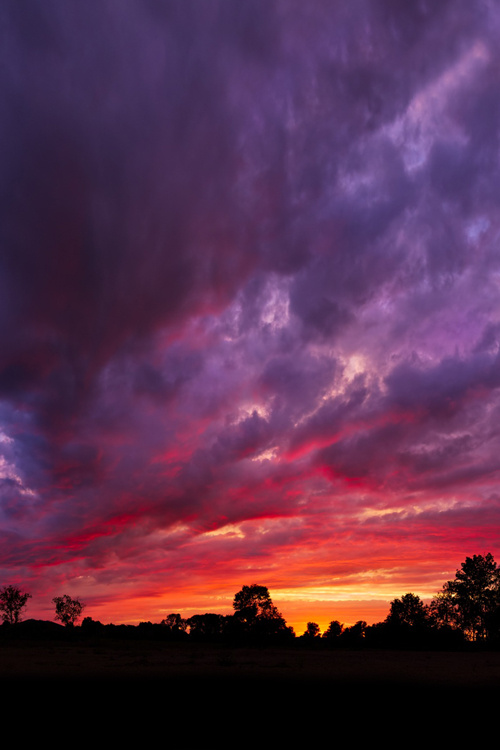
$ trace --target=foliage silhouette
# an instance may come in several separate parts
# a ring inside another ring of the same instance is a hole
[[[160,625],[164,628],[167,634],[170,639],[181,639],[187,637],[188,620],[182,618],[179,613],[171,613],[161,621]]]
[[[234,596],[233,605],[235,611],[233,633],[237,635],[246,635],[258,639],[286,639],[293,638],[295,634],[292,628],[287,625],[282,615],[273,603],[267,587],[255,583],[249,586],[245,586]]]
[[[206,613],[192,616],[186,620],[190,635],[194,640],[208,641],[213,640],[218,641],[222,639],[226,633],[227,616],[214,613]]]
[[[357,647],[365,644],[364,641],[368,628],[366,621],[360,620],[353,625],[344,629],[343,630],[340,636],[341,643],[345,646],[353,646]]]
[[[31,594],[21,592],[20,588],[10,585],[3,587],[0,591],[0,610],[2,613],[3,622],[10,624],[17,624],[21,619],[21,613],[26,605],[29,598],[31,598]]]
[[[401,628],[426,628],[429,624],[429,616],[428,607],[421,601],[420,597],[412,593],[408,593],[399,598],[394,599],[390,605],[390,611],[386,621],[390,625]]]
[[[312,640],[313,639],[320,637],[320,628],[318,624],[314,622],[308,622],[306,629],[302,636],[303,638]]]
[[[187,627],[187,620],[183,619],[179,613],[172,613],[162,620],[160,624],[173,631],[186,631]]]
[[[66,627],[72,627],[80,616],[85,606],[84,604],[77,599],[73,599],[67,595],[65,595],[58,597],[54,597],[52,601],[55,605],[56,619],[61,621]]]
[[[87,635],[92,636],[100,635],[104,633],[105,626],[99,621],[93,620],[91,616],[86,616],[82,621],[81,625],[81,629],[83,633]]]
[[[500,571],[490,552],[486,556],[476,555],[467,558],[456,572],[455,579],[445,583],[441,592],[434,600],[432,611],[440,624],[445,624],[460,629],[470,641],[483,640],[498,634],[498,615],[500,607]]]
[[[500,570],[491,555],[467,557],[456,572],[455,580],[447,581],[428,606],[414,593],[407,593],[391,602],[389,612],[384,621],[369,626],[363,619],[348,627],[333,619],[321,637],[319,625],[312,621],[308,622],[306,630],[296,641],[297,646],[307,649],[340,648],[397,648],[468,649],[497,648],[500,642]],[[273,602],[266,586],[253,584],[241,588],[234,597],[232,616],[213,613],[197,614],[185,619],[178,613],[169,614],[160,623],[142,622],[137,625],[105,625],[86,616],[79,630],[72,631],[80,638],[120,639],[226,643],[240,645],[290,644],[295,635]],[[48,632],[43,620],[28,620],[19,628],[2,628],[1,637],[15,640],[30,637],[67,638],[70,633],[52,623],[53,628]],[[4,623],[17,623],[30,595],[13,586],[6,586],[0,592],[0,609]],[[65,595],[53,599],[56,609],[56,618],[67,626],[74,626],[85,607],[80,601]]]
[[[425,645],[431,637],[432,623],[429,614],[429,609],[418,596],[412,593],[407,593],[400,598],[396,598],[391,602],[389,613],[384,623],[387,638],[391,646],[410,647],[417,647]]]
[[[323,632],[322,638],[332,641],[339,638],[342,634],[344,630],[344,625],[337,620],[332,620],[329,624],[328,628]]]
[[[240,615],[242,619],[247,618],[252,620],[260,616],[267,617],[273,606],[271,598],[267,587],[257,584],[253,584],[249,586],[244,585],[240,591],[235,596],[233,602],[233,609]]]

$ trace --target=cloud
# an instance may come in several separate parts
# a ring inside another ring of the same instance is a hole
[[[0,448],[2,575],[29,579],[39,592],[68,581],[101,599],[157,591],[167,573],[178,587],[203,586],[261,569],[281,585],[293,587],[287,565],[306,588],[345,568],[353,586],[371,569],[398,580],[396,553],[403,555],[400,570],[416,569],[427,582],[429,559],[442,571],[442,555],[433,542],[449,523],[449,550],[461,555],[469,513],[475,524],[467,543],[491,541],[487,528],[494,513],[498,403],[498,182],[497,11],[491,4],[381,0],[356,3],[301,2],[195,3],[136,1],[77,4],[24,2],[2,4],[0,167]],[[406,534],[405,550],[394,541]]]

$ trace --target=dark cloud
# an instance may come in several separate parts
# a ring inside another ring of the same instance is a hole
[[[262,417],[254,410],[251,415],[235,425],[230,425],[218,434],[211,451],[212,459],[215,464],[222,460],[239,460],[243,458],[255,456],[255,454],[261,452],[269,447],[273,437],[273,433],[267,420]]]
[[[393,369],[386,379],[389,400],[399,408],[408,408],[415,411],[422,409],[435,415],[446,414],[462,408],[464,401],[472,392],[499,388],[500,384],[500,370],[498,356],[491,357],[483,354],[474,356],[467,359],[457,356],[444,357],[438,364],[428,367],[407,363],[402,364]]]
[[[497,91],[499,13],[489,3],[379,0],[347,3],[253,0],[244,3],[137,0],[90,2],[6,2],[0,7],[0,197],[0,486],[4,576],[28,573],[37,591],[71,581],[101,604],[109,590],[121,605],[140,590],[155,593],[167,570],[182,591],[192,562],[194,580],[220,582],[259,564],[284,587],[293,586],[282,559],[304,585],[328,586],[335,571],[346,570],[362,588],[365,571],[385,569],[381,579],[402,580],[395,568],[416,569],[442,557],[432,544],[450,521],[449,548],[460,555],[469,515],[474,518],[472,540],[490,539],[484,528],[495,516],[494,490],[499,402],[498,214],[500,113]],[[433,578],[427,567],[417,580]]]

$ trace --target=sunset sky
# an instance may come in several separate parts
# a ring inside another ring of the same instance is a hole
[[[53,596],[68,594],[86,602],[85,614],[106,623],[159,621],[169,613],[231,613],[233,595],[245,584],[264,584],[288,623],[300,634],[308,622],[384,620],[391,599],[410,591],[428,601],[471,554],[500,554],[500,5],[490,0],[4,0],[0,4],[1,186],[0,215],[0,585],[16,584],[33,594],[24,616],[54,619]]]

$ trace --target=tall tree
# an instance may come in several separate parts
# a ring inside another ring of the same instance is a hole
[[[233,602],[233,607],[235,611],[244,617],[252,619],[262,616],[267,616],[273,607],[272,601],[267,587],[256,584],[249,585],[251,586],[244,585],[240,591],[235,596]]]
[[[29,598],[31,598],[31,594],[21,592],[21,590],[14,586],[11,585],[3,587],[0,591],[0,609],[3,621],[10,624],[15,624],[19,622],[21,618],[21,613],[26,605]]]
[[[436,597],[435,610],[441,612],[448,622],[461,629],[469,640],[482,640],[491,635],[490,626],[500,605],[500,571],[491,553],[484,556],[476,555],[467,558],[456,572],[455,579],[445,583],[441,594]]]

